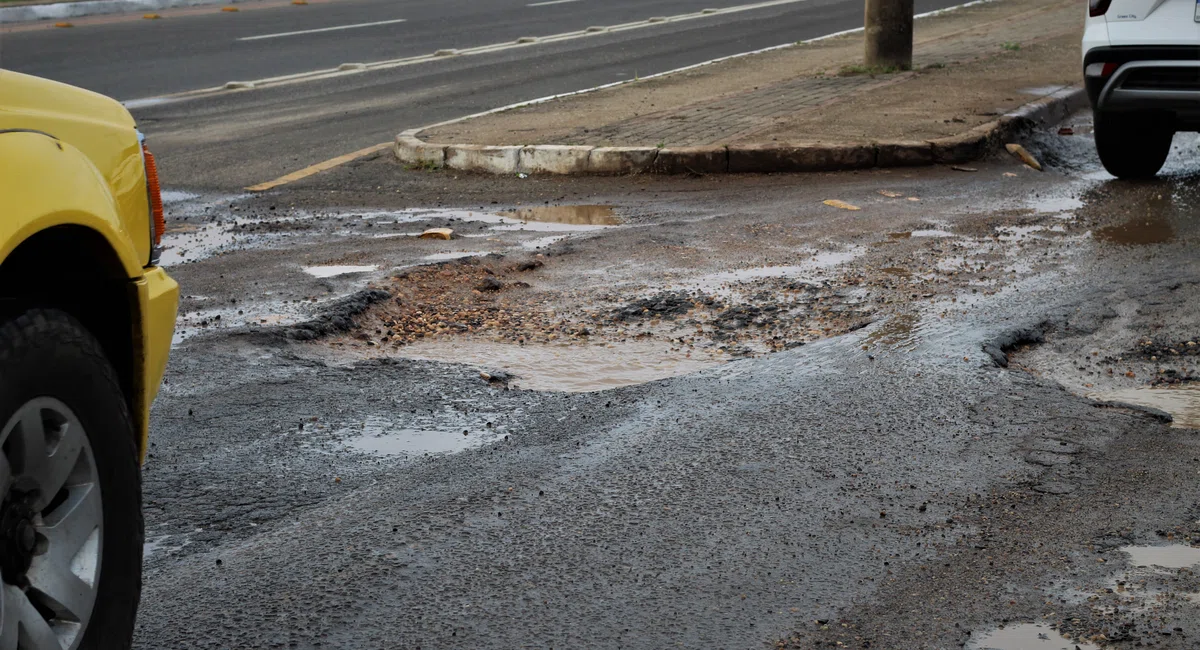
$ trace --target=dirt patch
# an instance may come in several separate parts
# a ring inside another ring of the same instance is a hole
[[[379,287],[389,298],[373,305],[352,337],[370,346],[381,345],[398,347],[428,338],[451,335],[476,335],[518,342],[555,339],[561,336],[588,336],[586,329],[572,326],[548,312],[532,308],[536,298],[523,276],[542,267],[541,260],[509,260],[501,256],[493,255],[482,258],[465,258],[446,263],[418,267],[397,272]]]

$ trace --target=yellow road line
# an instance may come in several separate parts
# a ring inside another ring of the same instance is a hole
[[[271,181],[247,187],[244,189],[253,192],[259,192],[268,190],[303,179],[321,172],[329,170],[390,147],[394,143],[389,142],[376,145],[322,162],[291,173]]]

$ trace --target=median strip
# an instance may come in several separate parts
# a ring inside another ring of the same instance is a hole
[[[937,12],[919,20],[916,59],[922,69],[907,72],[870,70],[854,65],[862,55],[862,34],[851,32],[656,75],[518,104],[398,134],[393,152],[400,163],[421,168],[439,167],[477,173],[518,174],[604,175],[637,173],[682,174],[817,172],[942,164],[953,165],[973,161],[1005,147],[1023,128],[1055,122],[1086,105],[1086,95],[1071,81],[1076,66],[1068,45],[1077,41],[1078,13],[1072,1],[1015,0],[1003,3],[973,4],[956,13]],[[1026,45],[1018,51],[1001,46],[1020,36]],[[940,98],[930,112],[929,96]]]

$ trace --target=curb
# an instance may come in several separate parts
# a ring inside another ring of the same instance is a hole
[[[53,19],[76,18],[95,15],[103,15],[129,13],[214,4],[235,4],[243,0],[82,0],[84,1],[26,5],[0,8],[0,24],[9,24]]]
[[[958,135],[929,141],[890,141],[867,144],[783,144],[666,148],[565,146],[561,145],[501,146],[427,143],[417,136],[428,127],[404,131],[397,136],[393,150],[398,162],[410,165],[492,174],[620,175],[644,173],[668,174],[771,173],[824,172],[874,168],[960,164],[976,161],[998,150],[1019,133],[1030,128],[1056,123],[1088,105],[1087,94],[1081,86],[1066,86],[997,119]]]

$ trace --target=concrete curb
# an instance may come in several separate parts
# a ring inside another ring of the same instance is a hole
[[[0,24],[31,22],[42,20],[75,18],[89,16],[153,11],[183,7],[213,4],[237,4],[240,0],[85,0],[77,2],[65,2],[7,7],[0,8]]]
[[[1022,131],[1033,127],[1057,123],[1088,104],[1083,87],[1067,86],[990,122],[955,136],[926,141],[892,141],[867,144],[772,144],[669,148],[542,145],[532,146],[493,146],[427,143],[418,137],[424,128],[405,131],[398,135],[393,149],[398,161],[410,165],[497,174],[617,175],[645,173],[668,174],[767,173],[823,172],[873,168],[959,164],[978,160],[1000,149]]]

